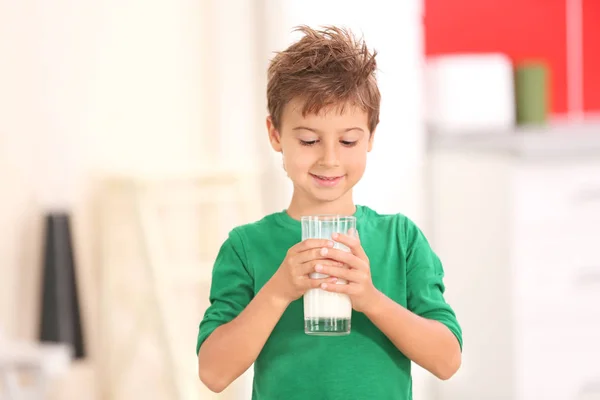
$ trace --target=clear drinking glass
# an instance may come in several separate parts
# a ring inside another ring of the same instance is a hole
[[[304,319],[305,333],[311,335],[336,336],[349,334],[351,330],[351,323],[352,305],[349,297],[345,294],[328,292],[322,289],[309,289],[303,297],[304,307]],[[352,216],[330,215],[321,215],[319,216],[305,216],[301,218],[302,230],[302,240],[311,238],[324,239],[332,239],[332,233],[338,233],[349,234],[356,231],[356,218]],[[311,278],[325,278],[329,276],[317,272],[309,274]],[[334,247],[346,251],[350,251],[347,247],[339,243],[334,242]],[[346,280],[338,279],[337,284],[347,284]]]

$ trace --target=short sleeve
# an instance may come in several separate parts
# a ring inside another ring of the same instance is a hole
[[[407,245],[407,304],[410,311],[422,317],[440,322],[446,326],[456,337],[460,345],[461,351],[463,346],[462,331],[454,311],[446,301],[444,297],[445,287],[443,280],[444,272],[441,261],[431,248],[425,236],[417,226],[407,219],[405,230],[405,237]]]
[[[230,233],[228,238],[222,245],[216,258],[213,268],[210,292],[210,305],[206,311],[200,324],[196,348],[197,355],[202,344],[216,328],[234,319],[249,303],[253,297],[253,279],[248,269],[242,243],[235,230]]]

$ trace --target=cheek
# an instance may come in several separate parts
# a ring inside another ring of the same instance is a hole
[[[350,154],[345,163],[347,169],[354,172],[363,172],[366,167],[367,153],[362,151],[361,152],[357,152]]]
[[[288,151],[284,151],[284,165],[288,174],[293,175],[294,173],[307,171],[312,165],[312,159],[309,153],[300,149],[288,149]]]

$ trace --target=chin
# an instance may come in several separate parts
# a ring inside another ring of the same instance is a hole
[[[337,201],[341,196],[313,196],[313,199],[318,203],[331,203]]]
[[[314,190],[309,191],[314,199],[319,202],[333,202],[338,200],[346,195],[350,190],[345,188],[343,189],[337,189],[329,191],[324,190],[320,189]]]

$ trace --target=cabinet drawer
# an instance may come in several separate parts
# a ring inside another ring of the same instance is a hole
[[[543,165],[524,167],[518,171],[514,182],[515,196],[515,211],[517,220],[534,222],[543,221],[568,220],[574,218],[595,218],[600,220],[600,163],[591,163],[587,164],[567,165]]]
[[[523,400],[537,399],[552,400],[585,400],[600,399],[600,348],[600,329],[584,329],[574,326],[561,325],[558,318],[553,326],[549,326],[545,329],[526,329],[521,332],[516,350],[517,358],[515,376],[517,380],[517,398]]]
[[[592,327],[600,324],[600,274],[596,271],[588,275],[584,270],[577,276],[560,281],[560,278],[531,280],[529,285],[524,281],[517,284],[515,300],[515,312],[518,319],[524,323],[542,325],[556,323],[575,324],[579,326]]]
[[[600,324],[600,236],[591,231],[584,234],[571,234],[567,231],[540,233],[536,240],[526,236],[520,236],[514,248],[515,304],[515,311],[523,320],[542,322],[554,319],[564,320],[570,323]]]
[[[568,220],[559,220],[553,221],[521,223],[517,220],[511,248],[511,259],[517,266],[517,273],[523,273],[537,275],[546,275],[556,269],[573,271],[582,267],[588,268],[600,267],[600,219],[591,218],[585,219],[575,218]]]

